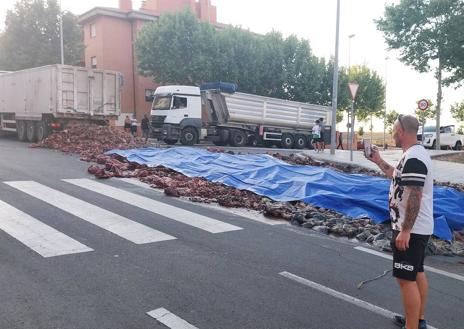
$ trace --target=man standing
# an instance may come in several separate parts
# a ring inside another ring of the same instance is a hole
[[[424,316],[428,290],[428,283],[424,271],[424,264],[425,251],[428,240],[433,231],[433,179],[431,173],[431,159],[424,147],[417,143],[418,120],[413,116],[408,115],[404,116],[400,115],[393,126],[393,138],[397,146],[403,148],[403,154],[396,168],[392,167],[380,157],[378,149],[374,148],[369,159],[378,165],[385,174],[392,179],[389,196],[390,217],[393,230],[392,244],[393,256],[393,274],[399,284],[406,317],[396,316],[394,320],[397,325],[407,329],[426,328],[426,322]]]
[[[149,137],[150,131],[149,120],[147,114],[144,114],[144,116],[141,122],[142,136],[142,138],[145,138],[145,143],[147,143]]]
[[[319,153],[320,149],[320,145],[321,129],[319,124],[319,120],[317,120],[316,119],[315,124],[312,128],[312,143],[314,148],[317,153]]]
[[[320,139],[321,151],[323,152],[325,149],[325,140],[324,129],[325,131],[324,122],[324,118],[319,118],[320,134]]]

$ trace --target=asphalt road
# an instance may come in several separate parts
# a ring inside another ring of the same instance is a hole
[[[53,328],[88,329],[190,328],[207,329],[314,328],[323,329],[346,328],[394,328],[389,315],[402,312],[399,290],[389,274],[357,290],[358,282],[378,276],[391,267],[390,260],[355,249],[358,244],[317,234],[309,230],[284,224],[272,225],[226,211],[167,197],[157,191],[114,179],[99,181],[97,186],[81,187],[96,182],[85,172],[89,165],[72,156],[53,151],[31,148],[10,138],[0,138],[0,226],[0,329]],[[463,328],[464,281],[441,274],[430,273],[430,298],[427,316],[429,324],[437,328]],[[463,275],[463,267],[456,259],[428,258],[429,265]],[[206,223],[204,227],[198,224],[202,219]]]

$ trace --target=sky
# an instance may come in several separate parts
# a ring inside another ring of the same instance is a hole
[[[388,51],[381,32],[377,31],[374,21],[383,15],[386,0],[341,0],[339,51],[339,64],[343,66],[364,64],[376,71],[386,82],[387,88],[386,97],[387,109],[406,114],[412,114],[417,106],[417,101],[424,98],[431,99],[436,103],[437,83],[433,73],[419,73],[401,63],[398,59],[398,52]],[[266,33],[273,30],[281,32],[285,36],[294,34],[300,38],[309,40],[313,52],[316,56],[328,58],[335,55],[336,5],[337,0],[210,0],[217,8],[218,22],[242,27],[257,33]],[[118,7],[118,0],[61,0],[63,9],[67,10],[80,15],[96,6]],[[457,90],[450,88],[443,88],[442,124],[456,124],[449,111],[450,105],[464,100],[464,87]],[[0,30],[3,29],[4,20],[7,10],[13,8],[16,0],[0,0]],[[383,131],[382,121],[374,120],[374,131]],[[141,1],[137,0],[133,2],[133,9],[139,9]],[[400,0],[391,0],[387,3],[398,3]],[[427,124],[434,125],[434,120],[429,120]],[[369,125],[361,123],[367,131]],[[343,121],[339,126],[345,126]]]

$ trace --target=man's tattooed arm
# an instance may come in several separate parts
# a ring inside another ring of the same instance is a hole
[[[381,170],[385,173],[387,177],[392,178],[393,176],[394,168],[385,161],[382,159],[381,161],[377,163],[377,164]]]
[[[405,217],[402,226],[402,231],[411,231],[419,212],[421,203],[422,195],[422,187],[418,186],[405,186],[405,193],[407,198],[406,205]]]

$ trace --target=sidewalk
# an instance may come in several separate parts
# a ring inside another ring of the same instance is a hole
[[[353,162],[350,161],[350,151],[346,150],[336,150],[335,155],[331,155],[329,149],[327,149],[323,152],[317,153],[312,150],[307,150],[302,152],[316,159],[330,161],[339,163],[354,164],[370,169],[380,171],[380,169],[373,163],[364,157],[363,151],[353,151]],[[434,179],[440,182],[448,182],[464,184],[464,164],[435,160],[432,159],[433,167]],[[380,153],[382,158],[391,165],[395,166],[398,162],[402,154],[402,150],[381,150]],[[433,156],[444,154],[450,154],[451,151],[428,150],[429,154]]]

